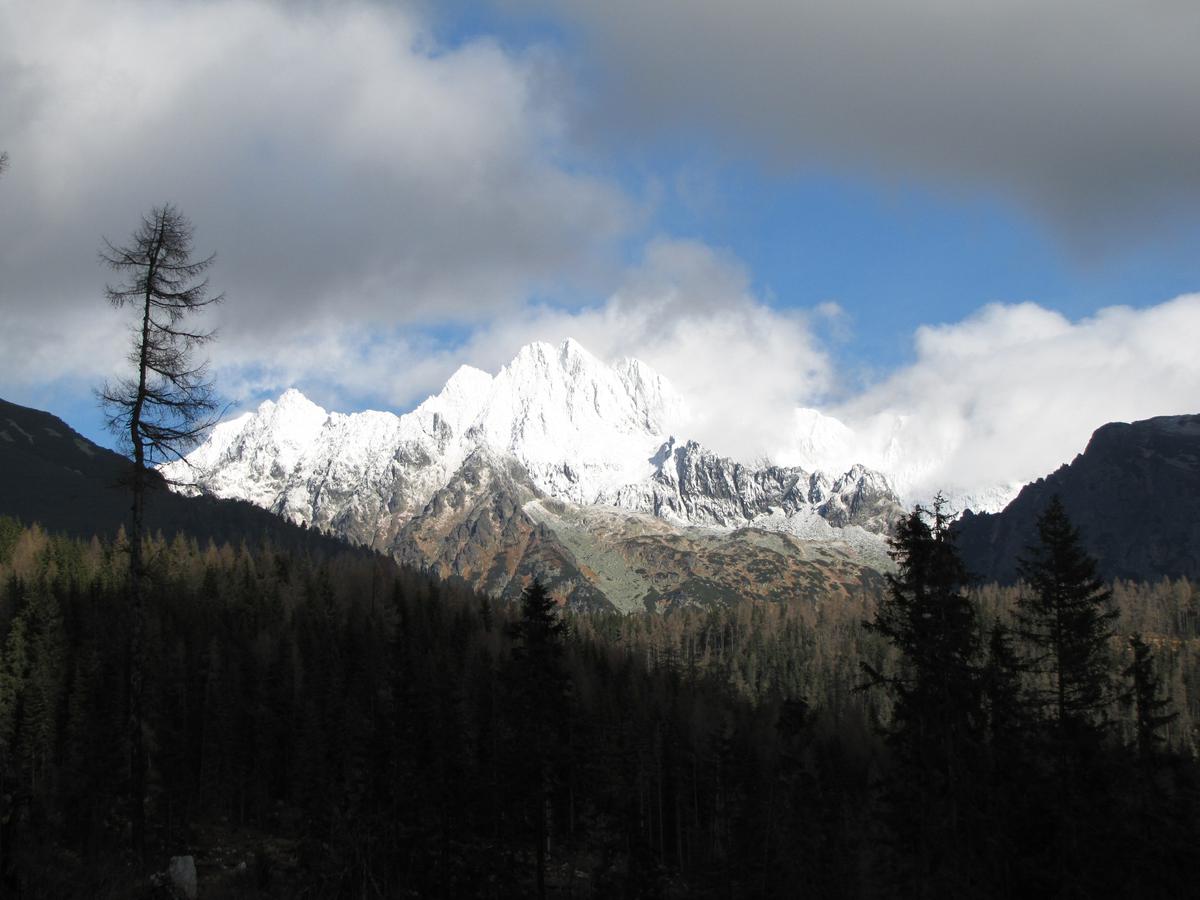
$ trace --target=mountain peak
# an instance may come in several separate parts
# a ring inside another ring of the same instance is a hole
[[[461,401],[480,402],[485,398],[493,383],[493,376],[482,370],[469,365],[462,365],[453,374],[444,385],[442,390],[437,396],[448,400],[453,399]]]
[[[556,345],[543,341],[533,341],[521,347],[512,360],[502,371],[511,371],[522,372],[558,369],[574,374],[585,369],[589,370],[608,369],[607,365],[573,338],[569,337]]]
[[[319,413],[323,415],[327,414],[324,409],[312,401],[296,387],[289,387],[273,402],[269,400],[260,405],[260,411],[269,404],[277,410],[307,414]]]
[[[592,356],[581,344],[571,337],[566,337],[559,345],[558,349],[560,354],[565,357],[571,355],[584,354],[588,356]]]

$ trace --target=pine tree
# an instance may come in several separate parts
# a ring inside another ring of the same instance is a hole
[[[983,692],[987,710],[989,739],[995,753],[1008,754],[1014,750],[1025,728],[1027,719],[1022,694],[1021,676],[1024,668],[1012,644],[1011,636],[1007,628],[998,624],[993,627],[989,636],[987,661],[983,671]]]
[[[1104,824],[1120,814],[1115,789],[1120,758],[1108,752],[1112,723],[1108,710],[1115,699],[1110,645],[1116,612],[1109,609],[1110,594],[1097,574],[1097,562],[1084,550],[1079,532],[1070,521],[1060,499],[1056,495],[1037,521],[1037,540],[1020,562],[1019,572],[1024,582],[1017,599],[1016,626],[1027,647],[1027,702],[1030,709],[1034,774],[1028,792],[1036,797],[1045,831],[1043,861],[1038,867],[1045,880],[1037,893],[1052,894],[1073,890],[1085,894],[1110,889],[1123,872],[1113,864],[1119,843],[1113,840],[1113,829]]]
[[[21,702],[26,688],[29,664],[29,649],[24,617],[18,616],[11,623],[0,658],[0,790],[4,787],[6,781],[17,774],[14,756],[21,717]],[[14,585],[10,585],[10,595],[16,594],[15,578]]]
[[[511,679],[521,743],[518,749],[524,805],[530,812],[534,827],[537,895],[545,898],[546,845],[549,837],[548,819],[557,760],[563,741],[562,727],[566,719],[569,682],[563,662],[566,625],[558,613],[557,604],[540,580],[536,579],[521,593],[521,616],[510,628],[514,642]]]
[[[59,705],[63,694],[65,648],[63,644],[62,620],[58,602],[45,584],[39,584],[30,592],[28,603],[22,615],[25,625],[29,664],[21,721],[22,753],[31,792],[45,791],[46,786],[42,783],[51,767],[50,763],[56,748]]]
[[[1041,678],[1031,697],[1035,707],[1051,727],[1051,735],[1058,748],[1060,764],[1065,767],[1098,748],[1109,727],[1108,708],[1113,700],[1110,644],[1116,612],[1108,609],[1110,594],[1097,574],[1097,562],[1084,551],[1079,532],[1070,522],[1060,499],[1055,496],[1037,522],[1038,541],[1020,562],[1019,571],[1027,587],[1018,600],[1018,632],[1035,650],[1028,667]]]
[[[1140,634],[1135,633],[1128,639],[1135,658],[1122,674],[1132,682],[1128,697],[1133,701],[1136,718],[1136,745],[1140,760],[1147,765],[1151,764],[1166,739],[1160,732],[1167,725],[1178,717],[1177,711],[1165,712],[1172,704],[1170,696],[1162,696],[1161,680],[1155,670],[1153,653]]]
[[[975,609],[965,591],[971,579],[956,549],[944,503],[939,494],[930,513],[919,506],[898,523],[890,546],[898,571],[887,576],[889,591],[867,628],[888,640],[899,653],[898,670],[889,676],[864,663],[871,685],[885,687],[894,699],[894,713],[886,736],[894,754],[894,764],[886,780],[886,797],[902,870],[917,891],[948,890],[966,863],[965,855],[974,833],[967,820],[975,806],[972,799],[984,720],[978,665],[978,627]]]
[[[903,744],[947,728],[965,736],[979,725],[978,625],[975,610],[965,590],[971,579],[958,553],[939,496],[931,516],[920,506],[897,524],[890,554],[897,564],[897,573],[886,575],[889,591],[867,629],[883,636],[900,652],[899,672],[887,677],[869,665],[865,668],[873,683],[889,687],[896,701],[892,738]]]

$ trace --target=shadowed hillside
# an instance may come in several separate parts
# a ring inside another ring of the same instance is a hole
[[[1099,560],[1101,574],[1108,579],[1155,580],[1164,577],[1200,578],[1200,414],[1154,418],[1133,423],[1111,423],[1096,430],[1083,453],[1047,477],[1026,486],[1001,514],[965,514],[957,527],[959,547],[970,569],[986,581],[1013,582],[1018,558],[1024,554],[1038,516],[1046,509],[1053,495],[1058,494],[1075,524],[1081,529],[1086,549]]]
[[[49,530],[84,537],[115,534],[129,520],[130,492],[122,483],[132,464],[120,455],[91,442],[54,415],[0,400],[0,512],[28,523],[37,522]],[[202,541],[209,539],[219,541],[266,538],[282,549],[332,551],[346,548],[341,541],[294,525],[248,503],[203,497],[187,498],[171,492],[160,481],[162,489],[150,492],[147,498],[146,523],[149,530],[171,535],[182,531]]]

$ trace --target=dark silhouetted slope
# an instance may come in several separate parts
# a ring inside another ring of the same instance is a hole
[[[16,517],[26,523],[37,522],[48,530],[81,536],[113,534],[129,520],[130,491],[121,484],[131,465],[127,459],[84,438],[55,415],[0,400],[0,514]],[[170,537],[181,531],[202,540],[229,541],[270,539],[277,547],[296,550],[307,549],[344,550],[346,545],[338,540],[294,525],[248,503],[203,497],[189,498],[168,491],[165,486],[147,495],[146,527]]]
[[[1054,494],[1058,494],[1074,524],[1081,529],[1086,550],[1099,559],[1101,573],[1107,578],[1154,580],[1164,576],[1200,579],[1200,414],[1153,418],[1133,423],[1110,423],[1095,431],[1084,452],[1049,476],[1026,486],[1002,513],[965,516],[957,527],[959,545],[971,569],[986,580],[1015,581],[1017,561],[1035,535],[1035,522]]]

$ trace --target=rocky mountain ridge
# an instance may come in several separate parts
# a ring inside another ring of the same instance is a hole
[[[294,389],[219,427],[186,461],[166,467],[163,472],[191,492],[245,499],[298,523],[309,524],[392,554],[401,562],[418,562],[501,594],[515,578],[528,576],[540,554],[545,565],[566,572],[579,569],[545,523],[536,521],[524,510],[532,500],[611,510],[631,520],[649,517],[676,529],[707,529],[719,537],[748,527],[827,543],[845,529],[843,544],[879,558],[884,536],[902,507],[883,476],[857,465],[834,475],[771,465],[753,468],[711,452],[694,441],[677,441],[669,430],[685,405],[664,378],[634,359],[609,367],[570,339],[557,347],[539,343],[527,346],[495,376],[467,367],[460,368],[441,391],[404,416],[385,412],[328,413]],[[586,575],[568,576],[570,596],[589,605],[599,602]]]

